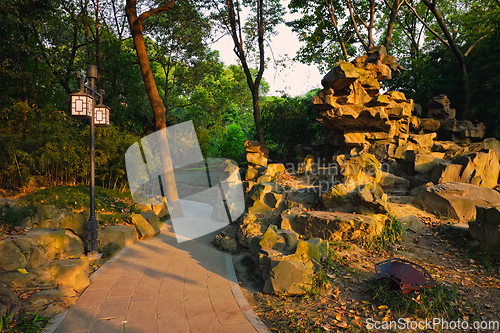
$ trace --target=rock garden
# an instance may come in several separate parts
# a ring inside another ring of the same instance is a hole
[[[2,198],[2,228],[0,238],[0,311],[3,328],[9,326],[9,322],[21,313],[36,314],[41,318],[49,317],[66,309],[74,302],[90,283],[90,274],[105,263],[109,258],[121,249],[138,241],[159,234],[161,225],[168,216],[167,206],[143,205],[135,205],[129,197],[118,191],[107,190],[98,194],[98,202],[100,226],[98,230],[99,248],[100,255],[96,258],[86,256],[88,210],[81,210],[85,205],[88,188],[81,186],[77,187],[59,187],[42,190],[19,198],[10,199]],[[26,320],[31,321],[32,317],[28,316]]]
[[[267,146],[253,141],[244,142],[248,166],[243,171],[246,212],[215,236],[213,244],[221,250],[232,253],[241,287],[254,310],[270,329],[277,332],[358,332],[379,330],[381,322],[397,321],[406,325],[428,319],[494,322],[500,321],[500,195],[499,176],[500,141],[485,137],[486,125],[458,120],[447,96],[439,94],[422,107],[398,91],[381,91],[380,80],[390,80],[393,73],[405,69],[382,46],[371,48],[368,54],[349,62],[341,62],[325,75],[321,83],[323,87],[312,100],[318,111],[317,119],[328,132],[322,145],[302,145],[295,147],[299,164],[274,163]],[[82,189],[61,187],[14,199],[2,199],[2,230],[0,236],[0,314],[4,326],[22,310],[43,315],[52,315],[66,309],[90,283],[89,275],[120,249],[142,239],[156,236],[169,213],[165,206],[134,205],[130,198],[116,192],[99,194],[99,246],[102,259],[85,257],[88,212],[83,199],[71,196]],[[375,280],[374,265],[389,258],[404,259],[419,265],[431,275],[436,284],[404,293],[389,279]],[[412,327],[402,325],[393,331],[410,331]]]
[[[477,332],[471,327],[474,321],[498,320],[500,313],[500,195],[498,186],[500,142],[492,138],[484,138],[486,126],[458,120],[446,95],[435,96],[423,107],[396,91],[380,92],[380,80],[391,79],[392,73],[403,69],[393,57],[388,55],[383,47],[373,47],[368,54],[351,62],[342,62],[325,75],[322,81],[323,89],[312,99],[318,110],[318,119],[328,132],[323,145],[303,145],[295,147],[301,161],[298,165],[273,163],[266,146],[256,142],[245,142],[248,166],[244,173],[247,212],[215,237],[214,244],[222,250],[233,253],[241,284],[255,310],[270,329],[281,332],[325,332],[367,331],[369,323],[402,320],[408,324],[428,317],[470,322],[469,332]],[[436,286],[414,290],[403,295],[398,286],[375,278],[374,264],[390,258],[406,259],[423,267],[436,280]],[[404,325],[392,331],[411,330]]]

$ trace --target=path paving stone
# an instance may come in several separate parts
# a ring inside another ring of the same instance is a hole
[[[241,293],[236,278],[230,255],[220,252],[211,245],[214,234],[208,235],[189,242],[178,243],[170,225],[164,224],[161,234],[156,237],[138,242],[122,250],[91,277],[91,284],[69,310],[57,316],[54,323],[47,328],[48,333],[190,333],[198,332],[209,333],[265,333],[270,332],[255,315]]]

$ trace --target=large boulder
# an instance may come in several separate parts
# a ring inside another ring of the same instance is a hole
[[[383,225],[379,220],[371,216],[338,212],[314,211],[310,211],[297,215],[292,224],[292,229],[298,233],[304,235],[310,235],[314,237],[318,237],[322,239],[334,241],[345,240],[353,240],[365,238],[371,238],[381,233]]]
[[[247,194],[247,201],[252,203],[248,210],[248,214],[261,214],[270,215],[274,213],[278,214],[282,212],[280,210],[283,205],[283,195],[277,193],[272,191],[272,186],[264,183],[265,184],[258,184],[252,187],[251,191]]]
[[[476,218],[476,206],[491,206],[500,204],[500,193],[492,189],[472,184],[452,182],[425,187],[420,193],[414,201],[414,204],[431,213],[437,213],[461,221],[468,221]]]
[[[500,168],[499,162],[496,153],[492,150],[487,150],[464,155],[455,158],[449,162],[443,162],[440,167],[441,168],[436,169],[431,178],[436,183],[459,182],[468,183],[485,187],[492,188],[497,185]]]
[[[358,72],[353,64],[346,62],[342,62],[327,73],[324,77],[321,82],[323,86],[327,89],[331,88],[335,91],[347,87],[358,79],[359,75]]]
[[[106,226],[98,230],[99,234],[98,235],[99,247],[106,247],[112,245],[116,246],[121,249],[127,246],[131,245],[137,241],[138,237],[136,228],[122,225],[113,225],[109,226]]]
[[[58,260],[54,261],[49,265],[48,270],[52,276],[54,281],[60,285],[72,287],[76,292],[81,292],[90,284],[89,275],[89,265],[87,259],[66,259],[64,260]]]
[[[0,270],[7,271],[14,271],[19,268],[25,268],[27,263],[26,257],[25,257],[20,249],[11,239],[8,238],[0,240]]]
[[[306,293],[308,289],[312,289],[314,273],[314,264],[310,261],[303,261],[295,258],[291,258],[288,260],[284,260],[278,261],[276,265],[271,269],[270,276],[265,282],[263,292],[271,294],[298,295]]]
[[[492,252],[499,253],[500,255],[500,205],[496,205],[489,207],[484,207],[478,206],[476,209],[476,219],[469,221],[469,231],[472,236],[473,237],[479,240],[482,246]]]
[[[131,214],[128,219],[128,222],[134,225],[137,230],[139,238],[140,239],[142,239],[152,237],[156,235],[160,232],[159,228],[155,229],[142,215],[136,214]]]

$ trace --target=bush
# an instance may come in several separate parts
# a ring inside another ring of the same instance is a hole
[[[221,144],[221,157],[229,158],[235,161],[239,164],[245,162],[244,151],[244,143],[246,139],[245,134],[239,125],[234,123],[228,126],[222,137]]]

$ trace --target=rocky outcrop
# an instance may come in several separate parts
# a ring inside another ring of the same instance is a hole
[[[160,233],[160,229],[158,225],[155,220],[152,224],[141,215],[139,214],[131,214],[127,220],[127,222],[135,226],[137,230],[138,235],[139,239],[142,239],[152,237]]]
[[[443,215],[459,221],[468,221],[476,218],[476,206],[492,206],[500,204],[500,193],[492,189],[475,185],[463,183],[445,183],[426,187],[420,193],[414,201],[414,204],[429,212]]]
[[[367,238],[371,238],[381,233],[384,223],[377,218],[372,216],[337,212],[315,211],[301,213],[296,216],[291,225],[292,229],[302,235],[309,235],[323,239],[332,241],[345,240],[349,241]]]
[[[267,160],[269,156],[269,150],[266,145],[259,143],[259,142],[247,140],[244,144],[248,163],[253,166],[267,166]]]
[[[314,274],[316,270],[314,262],[319,263],[323,257],[328,256],[328,243],[318,238],[310,239],[306,241],[299,240],[299,235],[291,230],[280,230],[275,225],[271,225],[262,236],[253,239],[250,249],[257,271],[261,276],[265,284],[263,290],[265,293],[269,293],[285,295],[298,295],[306,293],[313,285]]]
[[[71,213],[66,210],[57,208],[55,205],[41,205],[37,207],[37,213],[33,216],[29,216],[19,223],[22,228],[62,228],[70,230],[77,235],[83,237],[87,230],[87,222],[88,218],[79,213]]]
[[[455,158],[450,161],[441,162],[440,166],[434,170],[431,180],[435,183],[461,182],[468,183],[485,187],[492,188],[497,185],[500,168],[497,154],[492,150],[481,151],[460,156]]]

